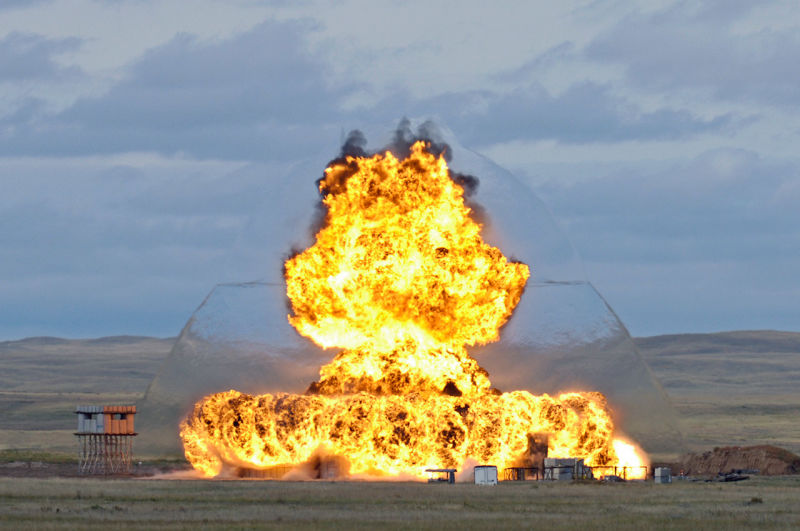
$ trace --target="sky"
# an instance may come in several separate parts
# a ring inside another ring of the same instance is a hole
[[[581,254],[586,275],[634,335],[753,329],[800,330],[800,82],[800,12],[794,2],[690,1],[439,2],[134,0],[0,0],[0,340],[36,336],[91,337],[122,334],[174,336],[218,281],[248,281],[232,261],[268,196],[276,194],[275,176],[310,153],[335,156],[344,131],[376,123],[392,124],[405,116],[433,120],[451,130],[464,145],[496,161],[534,189]]]

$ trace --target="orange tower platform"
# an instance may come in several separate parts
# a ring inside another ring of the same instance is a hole
[[[78,416],[78,426],[76,434],[79,444],[79,474],[120,474],[129,473],[131,469],[133,437],[137,436],[134,427],[135,406],[109,406],[83,405],[77,407],[75,412]]]

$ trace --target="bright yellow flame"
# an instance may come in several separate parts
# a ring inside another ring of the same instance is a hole
[[[613,439],[614,428],[604,397],[598,393],[567,393],[554,397],[518,391],[502,394],[492,389],[488,374],[467,354],[466,346],[495,341],[519,300],[530,272],[526,264],[509,262],[498,249],[486,244],[464,201],[462,188],[453,181],[443,158],[432,155],[420,141],[402,161],[390,153],[369,157],[349,158],[328,167],[320,184],[328,214],[313,246],[285,262],[287,292],[294,313],[288,319],[299,332],[323,347],[343,347],[304,396],[284,394],[252,396],[230,391],[205,397],[181,426],[187,460],[208,476],[218,475],[226,465],[259,468],[305,462],[323,445],[329,454],[347,457],[351,473],[421,475],[427,467],[456,467],[469,458],[503,467],[525,465],[531,459],[531,442],[537,435],[547,435],[550,457],[583,457],[589,466],[633,462],[639,457]]]
[[[254,396],[229,391],[210,396],[198,404],[182,432],[187,456],[198,469],[211,476],[218,474],[224,464],[257,468],[308,461],[324,441],[328,453],[345,456],[350,460],[350,472],[358,474],[411,474],[422,478],[428,467],[459,467],[467,457],[504,467],[523,464],[529,443],[528,434],[549,434],[549,455],[555,457],[584,456],[587,464],[602,464],[613,460],[616,443],[611,447],[613,428],[603,397],[595,393],[566,393],[557,397],[535,396],[522,391],[500,394],[484,394],[468,399],[462,397],[406,395],[377,396],[364,393],[336,396],[283,394]]]
[[[634,445],[615,438],[613,442],[613,448],[616,455],[617,459],[614,465],[618,467],[626,467],[625,471],[626,479],[646,479],[646,474],[647,470],[643,467],[646,463]]]

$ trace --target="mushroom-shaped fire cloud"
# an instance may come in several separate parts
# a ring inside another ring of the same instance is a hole
[[[458,466],[468,458],[505,467],[526,465],[535,436],[546,435],[551,457],[581,456],[590,465],[641,464],[639,455],[624,455],[604,397],[596,392],[571,392],[555,396],[535,396],[524,390],[503,393],[492,387],[489,375],[467,352],[467,347],[495,341],[520,299],[531,272],[527,264],[511,261],[481,238],[481,228],[465,198],[464,177],[451,173],[444,156],[425,141],[416,141],[401,157],[390,152],[345,156],[330,163],[318,185],[327,214],[313,246],[285,261],[285,280],[293,314],[287,318],[297,331],[321,346],[344,349],[322,369],[305,394],[279,393],[253,396],[231,391],[211,395],[199,402],[180,428],[186,456],[195,468],[212,477],[228,466],[258,468],[303,463],[320,450],[349,459],[351,474],[422,476],[426,468]]]

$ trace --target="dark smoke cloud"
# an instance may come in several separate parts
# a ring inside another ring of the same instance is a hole
[[[452,157],[452,151],[449,145],[442,140],[440,131],[433,121],[428,120],[417,127],[416,131],[412,130],[410,120],[403,118],[393,133],[391,142],[381,149],[374,151],[367,150],[368,141],[362,131],[355,129],[350,131],[341,146],[339,156],[331,160],[326,167],[335,165],[349,169],[340,173],[338,181],[330,184],[325,191],[321,191],[309,229],[310,235],[314,240],[317,233],[326,225],[328,210],[322,200],[329,194],[343,190],[347,181],[359,168],[354,160],[347,161],[349,157],[367,157],[388,151],[401,159],[407,157],[413,144],[421,140],[429,145],[428,151],[436,156],[443,156],[448,163]],[[479,186],[479,179],[472,175],[450,171],[450,176],[456,184],[462,187],[466,206],[471,209],[471,218],[484,225],[487,219],[485,210],[472,199]],[[289,259],[303,252],[303,249],[292,247],[284,258]],[[318,189],[325,176],[324,174],[315,183]],[[291,306],[287,297],[286,304]]]
[[[447,162],[450,162],[452,155],[452,151],[447,143],[441,140],[441,135],[435,124],[429,120],[420,125],[415,133],[411,128],[411,124],[408,118],[403,118],[399,123],[394,133],[391,143],[380,151],[390,151],[399,158],[406,158],[410,153],[411,146],[416,142],[421,140],[427,142],[430,146],[428,151],[436,156],[443,156]]]
[[[337,193],[344,189],[347,181],[358,169],[357,163],[347,158],[358,157],[367,157],[380,153],[390,152],[400,159],[406,158],[410,153],[412,145],[418,141],[427,142],[429,152],[436,156],[442,156],[448,163],[452,158],[452,149],[442,138],[440,131],[434,122],[430,120],[424,122],[414,131],[408,118],[403,118],[393,133],[391,143],[376,151],[367,150],[368,141],[362,131],[355,129],[350,131],[341,147],[339,156],[331,160],[326,167],[335,165],[349,169],[340,173],[337,182],[329,182],[325,191],[320,191],[320,199],[315,208],[315,212],[309,228],[312,238],[325,226],[328,211],[322,200],[330,193]],[[472,175],[450,171],[450,178],[464,190],[465,203],[471,210],[471,217],[482,225],[486,220],[486,211],[471,199],[479,187],[479,179]],[[325,176],[324,174],[315,183],[318,189]],[[292,249],[289,256],[294,256],[299,253],[296,249]]]
[[[351,131],[350,132],[341,148],[339,160],[343,159],[349,156],[354,157],[360,157],[369,156],[366,150],[367,140],[365,136],[361,131],[356,129]]]
[[[418,126],[416,133],[411,130],[410,121],[403,117],[394,133],[392,143],[381,151],[390,151],[399,158],[404,158],[409,155],[411,146],[418,141],[425,141],[429,146],[428,151],[436,156],[443,156],[448,163],[452,160],[452,150],[448,144],[441,139],[441,134],[435,123],[429,120]],[[453,180],[464,189],[464,196],[469,198],[476,192],[479,184],[479,179],[472,175],[459,173],[451,171],[450,175]]]
[[[357,165],[347,161],[347,157],[367,157],[379,153],[390,152],[400,159],[406,158],[410,153],[412,144],[422,140],[428,144],[428,151],[436,156],[443,156],[446,161],[450,162],[452,158],[452,150],[448,144],[442,140],[439,130],[435,123],[430,120],[423,123],[414,131],[408,118],[403,118],[399,123],[392,136],[391,142],[382,148],[374,151],[370,151],[366,149],[368,143],[364,134],[357,129],[350,131],[340,150],[340,155],[329,162],[327,166],[336,165],[351,166],[354,173],[357,169]],[[477,190],[480,181],[474,176],[450,171],[451,178],[464,189],[464,195],[469,199]],[[321,193],[321,199],[328,193],[336,193],[352,173],[344,172],[341,181],[332,185],[327,191]],[[318,187],[324,176],[316,181]]]
[[[454,181],[463,188],[465,197],[468,198],[472,196],[477,190],[479,183],[479,179],[473,175],[456,173],[457,172],[451,172],[451,176]]]

